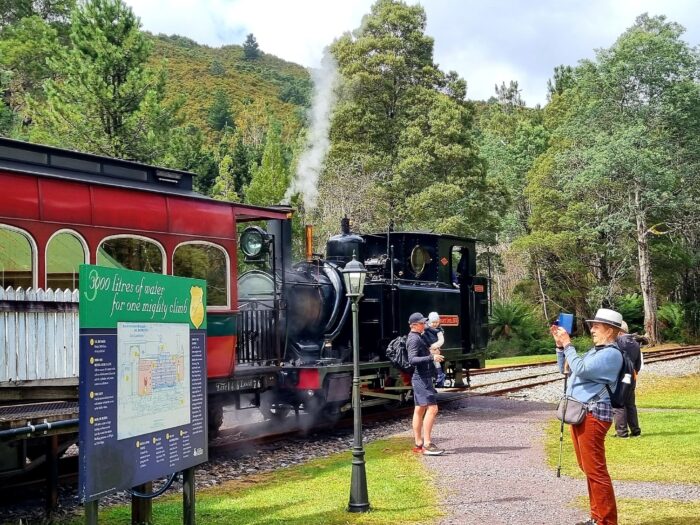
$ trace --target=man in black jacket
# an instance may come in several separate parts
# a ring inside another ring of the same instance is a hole
[[[613,408],[615,428],[617,437],[626,438],[630,436],[635,437],[641,435],[641,430],[639,424],[635,398],[634,389],[623,408]],[[640,344],[634,335],[628,333],[629,330],[627,325],[623,320],[622,325],[622,329],[616,341],[619,348],[628,355],[634,366],[635,371],[638,373],[642,366],[642,357]]]
[[[414,452],[426,455],[439,455],[444,452],[431,442],[431,433],[438,410],[437,401],[437,393],[433,385],[433,375],[434,363],[443,361],[444,357],[438,353],[431,353],[425,341],[421,336],[425,328],[426,319],[421,313],[415,312],[409,318],[410,331],[407,337],[406,346],[409,362],[414,368],[412,379],[413,394],[415,406],[412,424],[415,442]]]

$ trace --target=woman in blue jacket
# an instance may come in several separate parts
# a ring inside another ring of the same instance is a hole
[[[607,469],[604,440],[613,420],[613,413],[606,384],[614,391],[618,375],[622,365],[622,356],[615,344],[623,320],[620,313],[607,309],[598,309],[594,319],[587,320],[595,346],[580,357],[571,343],[569,335],[563,328],[552,326],[551,331],[557,347],[557,358],[560,369],[563,373],[567,367],[571,374],[566,394],[589,406],[585,419],[580,424],[571,426],[571,435],[579,467],[586,474],[591,514],[591,519],[576,525],[617,525],[617,513],[615,497],[611,479]]]

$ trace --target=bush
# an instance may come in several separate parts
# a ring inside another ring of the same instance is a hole
[[[660,323],[661,335],[663,340],[681,342],[684,340],[683,332],[685,317],[685,313],[681,304],[669,302],[661,306],[657,311],[658,319]]]
[[[617,298],[614,305],[615,310],[622,314],[623,318],[627,323],[631,333],[643,332],[644,318],[644,307],[642,295],[635,293],[632,294],[627,294]]]
[[[490,333],[493,338],[489,345],[489,351],[499,357],[506,357],[520,355],[533,355],[550,353],[553,347],[553,343],[546,330],[545,323],[539,320],[532,306],[518,300],[494,304],[489,322]]]

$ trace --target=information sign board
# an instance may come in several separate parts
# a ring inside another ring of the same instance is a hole
[[[87,265],[80,266],[80,334],[79,491],[82,502],[92,501],[116,491],[133,487],[207,461],[206,360],[206,281]]]

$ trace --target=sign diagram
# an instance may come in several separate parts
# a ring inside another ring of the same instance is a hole
[[[118,386],[117,439],[120,440],[183,425],[190,424],[190,397],[189,344],[190,338],[189,325],[180,323],[118,323],[117,332],[119,373]]]

